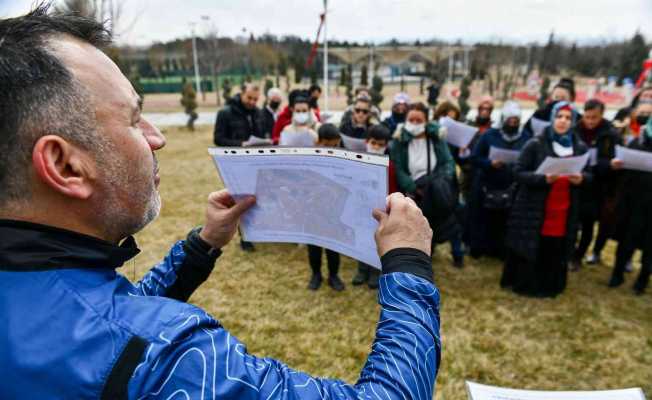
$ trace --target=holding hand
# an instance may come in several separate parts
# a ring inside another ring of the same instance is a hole
[[[624,165],[624,163],[622,160],[615,158],[611,160],[610,164],[612,169],[615,170],[619,170],[623,169]]]
[[[492,160],[491,162],[491,166],[496,169],[499,169],[503,167],[504,165],[504,163],[502,161],[498,160]]]
[[[581,185],[583,181],[583,175],[581,174],[572,174],[574,175],[569,175],[568,178],[569,182],[573,185]]]
[[[411,248],[419,250],[429,255],[431,254],[431,242],[433,234],[428,222],[416,204],[412,199],[406,197],[399,193],[394,193],[387,198],[387,209],[383,211],[377,209],[373,211],[374,218],[380,223],[375,235],[378,252],[381,257],[391,250],[399,248]]]
[[[209,244],[216,249],[220,249],[230,242],[237,230],[238,224],[241,216],[255,204],[256,200],[254,196],[248,196],[236,202],[226,189],[220,191],[211,193],[208,197],[208,204],[206,214],[206,222],[199,234],[202,240]]]
[[[555,174],[546,174],[545,177],[546,177],[546,181],[548,184],[552,184],[556,181],[558,180],[559,176]]]

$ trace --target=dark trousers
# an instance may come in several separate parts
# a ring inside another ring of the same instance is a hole
[[[317,246],[311,245],[307,245],[308,249],[309,263],[313,274],[320,275],[321,277],[322,253],[322,248]],[[340,254],[329,249],[325,249],[326,254],[329,273],[330,276],[335,276],[338,274],[340,262]]]
[[[610,235],[610,231],[604,223],[600,223],[596,240],[593,247],[593,255],[600,256],[602,251],[606,245],[606,244],[609,239]]]
[[[630,240],[623,240],[619,242],[616,255],[616,262],[613,273],[613,276],[624,280],[624,275],[627,263],[631,260],[636,249],[636,245]],[[644,289],[647,287],[652,270],[652,255],[648,250],[643,250],[642,255],[641,270],[635,285],[636,288],[640,289]]]
[[[596,220],[591,217],[586,217],[581,220],[581,231],[579,243],[575,251],[574,258],[576,260],[582,260],[584,257],[593,239],[594,227]]]

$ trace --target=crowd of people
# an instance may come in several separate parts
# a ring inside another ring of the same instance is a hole
[[[647,211],[648,185],[652,185],[652,173],[624,169],[622,160],[616,159],[616,145],[652,152],[652,88],[643,88],[629,107],[619,111],[612,122],[604,118],[605,104],[595,98],[587,101],[581,110],[575,104],[575,83],[564,77],[552,89],[546,104],[524,122],[518,102],[504,102],[498,119],[493,120],[495,103],[490,96],[481,97],[473,120],[464,120],[459,107],[452,101],[439,102],[434,108],[412,100],[405,92],[394,95],[390,112],[384,119],[366,87],[357,87],[353,101],[343,113],[338,126],[323,121],[318,104],[322,89],[315,85],[306,90],[297,89],[288,94],[288,104],[283,107],[283,93],[275,88],[268,91],[263,109],[256,108],[261,94],[256,84],[249,84],[218,114],[214,134],[216,146],[284,145],[294,142],[291,136],[309,132],[306,146],[323,145],[326,132],[331,140],[327,145],[355,150],[350,144],[363,139],[368,153],[389,155],[389,191],[402,193],[416,202],[428,219],[434,232],[431,248],[449,242],[453,266],[463,269],[465,256],[496,258],[505,264],[500,285],[520,294],[538,297],[556,296],[565,290],[568,271],[577,271],[585,264],[601,264],[603,250],[609,238],[618,241],[615,264],[609,286],[616,287],[624,283],[625,272],[631,271],[633,254],[638,249],[642,250],[641,270],[634,285],[634,292],[641,295],[647,287],[652,266],[652,214]],[[536,174],[544,159],[579,156],[591,151],[591,160],[580,174],[561,176]],[[447,140],[448,130],[442,126],[441,119],[447,117],[475,128],[475,135],[465,147],[456,147]],[[308,247],[312,275],[308,288],[315,290],[321,285],[321,248]],[[376,269],[360,263],[352,284],[377,288],[378,273]],[[338,277],[339,255],[328,250],[329,286],[342,291],[345,286]],[[494,148],[518,153],[517,161],[505,162],[490,157]],[[242,241],[242,249],[252,251],[253,244]]]

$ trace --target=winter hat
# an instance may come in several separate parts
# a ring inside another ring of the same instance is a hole
[[[402,104],[406,104],[406,105],[410,104],[410,98],[408,94],[403,92],[400,92],[395,95],[393,99],[393,105]]]
[[[478,107],[479,107],[486,103],[492,108],[494,107],[494,100],[492,96],[487,95],[482,97],[481,96],[480,102],[479,100]]]
[[[521,117],[521,110],[520,105],[516,102],[512,101],[508,101],[503,105],[502,112],[502,120],[505,121],[510,118],[515,117],[520,119]]]

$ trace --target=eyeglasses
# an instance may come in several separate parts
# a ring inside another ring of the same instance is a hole
[[[366,109],[355,108],[354,111],[356,113],[367,114],[370,112],[368,111],[370,110]]]

